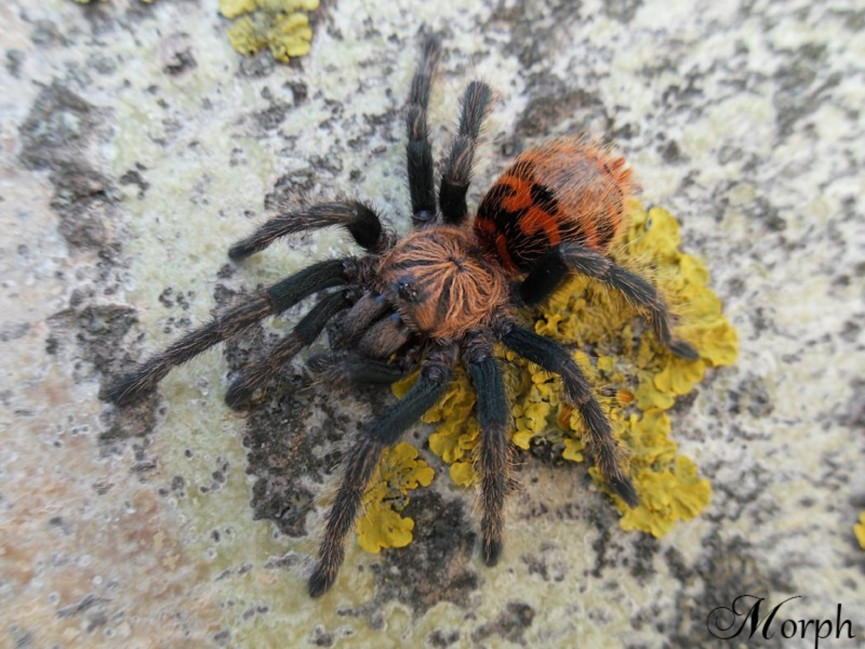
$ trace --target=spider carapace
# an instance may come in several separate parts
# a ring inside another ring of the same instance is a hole
[[[227,389],[226,400],[232,408],[245,408],[269,392],[275,374],[303,348],[313,342],[331,319],[338,315],[331,342],[336,352],[315,359],[315,369],[340,382],[390,384],[419,366],[419,377],[406,395],[391,408],[363,426],[347,450],[343,478],[326,521],[318,561],[307,584],[310,595],[319,596],[331,586],[343,561],[345,537],[353,526],[379,457],[442,396],[458,361],[463,363],[477,393],[476,414],[482,431],[475,461],[480,478],[481,556],[486,565],[495,565],[502,549],[503,510],[508,481],[510,409],[493,345],[497,341],[547,370],[561,375],[565,399],[582,415],[592,456],[613,490],[632,507],[638,498],[623,466],[609,424],[592,393],[590,384],[565,347],[519,324],[515,307],[537,303],[550,295],[569,274],[582,272],[618,290],[646,312],[658,340],[682,358],[697,358],[696,349],[672,336],[666,303],[650,283],[616,264],[605,254],[622,222],[625,200],[634,187],[625,161],[581,138],[559,138],[520,154],[485,195],[472,221],[465,199],[480,130],[491,101],[491,90],[484,82],[471,82],[463,95],[458,128],[443,166],[437,193],[427,120],[430,86],[441,50],[437,37],[426,37],[406,107],[408,177],[414,232],[401,240],[385,229],[375,211],[358,201],[325,203],[277,215],[228,251],[238,261],[293,232],[335,225],[345,227],[366,254],[319,262],[245,299],[105,388],[102,397],[121,406],[153,390],[170,369],[265,318],[286,310],[308,296],[319,293],[318,301],[285,338],[269,350],[265,360],[246,367]]]

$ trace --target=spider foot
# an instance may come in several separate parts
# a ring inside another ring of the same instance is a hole
[[[619,496],[628,506],[633,509],[639,505],[639,500],[632,482],[626,477],[611,477],[608,481],[609,485],[615,494]]]
[[[99,396],[101,400],[110,402],[118,406],[126,406],[142,399],[155,388],[155,383],[149,375],[143,372],[134,372],[125,375],[100,390]]]
[[[244,410],[249,408],[254,403],[258,385],[250,385],[250,382],[241,376],[232,381],[227,390],[224,397],[225,403],[233,410]]]
[[[699,357],[699,353],[695,347],[681,340],[673,340],[669,346],[672,353],[681,358],[688,360],[697,360]]]
[[[497,565],[499,559],[503,548],[503,545],[500,539],[486,539],[483,544],[482,551],[482,556],[484,564],[489,567]]]
[[[336,578],[336,571],[328,569],[321,561],[316,567],[308,581],[308,592],[311,598],[315,598],[319,597],[329,590]]]

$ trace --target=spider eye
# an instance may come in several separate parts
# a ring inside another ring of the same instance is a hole
[[[397,292],[400,298],[410,303],[416,302],[418,298],[418,292],[414,284],[410,280],[404,279],[397,282]]]

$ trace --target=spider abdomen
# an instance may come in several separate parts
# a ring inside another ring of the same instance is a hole
[[[487,254],[494,256],[508,272],[516,274],[526,273],[552,247],[567,242],[575,243],[604,252],[615,238],[621,224],[626,198],[633,190],[631,170],[625,166],[624,158],[614,156],[607,150],[579,138],[559,138],[520,154],[486,194],[479,207],[474,226],[478,241]]]
[[[507,300],[507,285],[503,274],[497,265],[488,260],[466,232],[459,228],[448,226],[437,226],[418,231],[400,241],[382,260],[379,271],[382,291],[399,312],[407,326],[417,332],[439,340],[455,339],[472,328],[485,323]]]

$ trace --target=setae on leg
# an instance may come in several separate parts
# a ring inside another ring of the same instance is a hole
[[[436,37],[428,35],[422,46],[421,59],[413,77],[406,109],[406,123],[408,138],[406,150],[407,158],[408,181],[411,200],[413,225],[417,227],[434,222],[436,213],[433,160],[427,121],[427,112],[432,81],[441,51],[441,45]]]
[[[290,333],[269,351],[266,358],[244,370],[230,385],[225,395],[225,402],[233,409],[239,409],[247,406],[258,389],[264,389],[271,378],[295,356],[300,350],[314,342],[329,320],[339,312],[351,305],[350,299],[341,291],[322,298],[301,320]]]
[[[455,359],[455,347],[449,346],[435,349],[422,365],[420,376],[406,395],[394,406],[364,427],[348,452],[343,479],[328,517],[319,551],[319,560],[308,582],[308,592],[313,597],[318,597],[328,590],[333,583],[344,558],[345,550],[344,545],[345,537],[353,526],[359,510],[364,492],[372,477],[382,451],[397,441],[404,432],[438,401],[450,380]]]
[[[311,372],[318,375],[319,382],[332,387],[341,387],[353,385],[390,385],[405,376],[406,372],[400,363],[392,363],[350,354],[320,354],[312,357],[308,360],[307,365]]]
[[[354,263],[347,259],[338,259],[317,263],[250,297],[224,314],[215,316],[209,323],[177,340],[164,351],[152,357],[136,370],[123,376],[105,388],[100,394],[100,398],[122,406],[135,401],[153,390],[172,368],[184,363],[218,343],[240,332],[266,317],[277,314],[289,308],[308,295],[327,288],[348,283],[352,279]]]
[[[553,249],[541,258],[518,288],[519,295],[525,304],[529,305],[538,303],[550,295],[572,271],[598,279],[620,292],[634,305],[648,310],[656,338],[676,355],[693,361],[699,357],[697,350],[690,344],[672,337],[669,312],[666,303],[653,285],[638,275],[616,264],[605,255],[591,248],[572,243],[564,243]]]
[[[451,145],[451,149],[444,168],[440,186],[439,201],[444,222],[449,224],[458,225],[465,221],[468,215],[466,196],[470,182],[474,154],[483,120],[488,112],[492,91],[486,83],[478,81],[472,81],[463,95],[458,132]]]
[[[482,554],[485,565],[492,566],[496,564],[502,550],[503,511],[508,482],[509,462],[509,443],[506,435],[511,417],[500,369],[493,355],[493,349],[487,340],[476,344],[469,343],[464,352],[464,359],[477,395],[476,411],[481,430],[479,458],[477,462],[481,479],[481,510]]]
[[[597,465],[613,490],[629,507],[635,507],[639,502],[632,483],[623,472],[610,425],[592,394],[589,382],[565,348],[553,341],[522,327],[513,325],[502,336],[503,342],[515,352],[545,369],[561,376],[566,399],[579,410],[589,434],[589,447]]]
[[[308,208],[281,214],[265,222],[251,235],[232,246],[229,251],[229,257],[235,260],[240,260],[266,248],[278,238],[302,231],[332,226],[341,226],[347,229],[357,243],[366,250],[373,253],[381,253],[392,245],[392,236],[384,230],[377,214],[370,208],[359,202],[334,202],[315,205]]]

